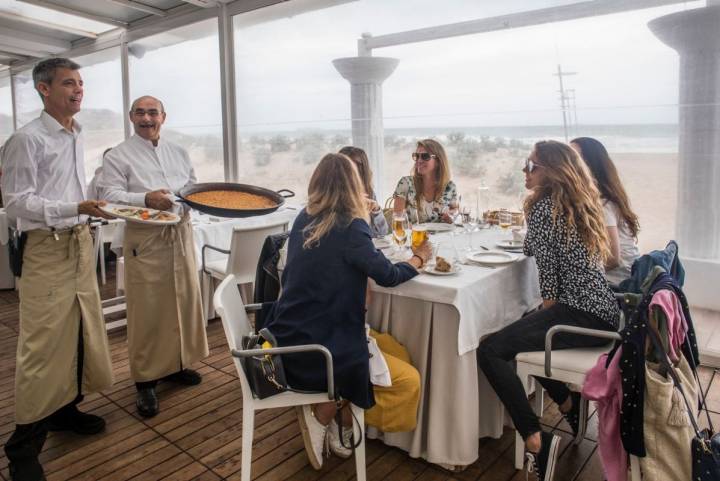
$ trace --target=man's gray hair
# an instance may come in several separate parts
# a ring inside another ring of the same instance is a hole
[[[54,78],[57,68],[64,68],[72,70],[78,70],[81,68],[79,64],[67,58],[51,58],[42,61],[35,65],[33,69],[32,74],[34,85],[43,100],[42,94],[38,91],[38,86],[41,82],[50,85]]]

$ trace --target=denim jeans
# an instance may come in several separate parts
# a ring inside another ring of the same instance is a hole
[[[521,381],[516,375],[513,362],[517,353],[544,350],[546,333],[554,325],[565,325],[604,330],[614,330],[610,324],[589,313],[557,303],[552,306],[527,315],[510,325],[484,339],[477,348],[477,363],[510,415],[518,431],[524,439],[540,430],[539,418],[532,409]],[[553,337],[553,350],[573,348],[602,346],[608,343],[607,339],[596,338],[568,333],[560,333]],[[559,381],[538,377],[537,380],[548,392],[553,401],[560,405],[566,400],[570,393],[566,385]]]

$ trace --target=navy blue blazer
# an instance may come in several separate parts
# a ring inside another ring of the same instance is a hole
[[[354,219],[348,226],[335,228],[323,237],[317,246],[303,249],[304,235],[302,230],[314,220],[303,210],[294,222],[289,239],[287,261],[282,277],[282,296],[270,308],[265,318],[265,326],[276,336],[279,346],[317,343],[326,346],[333,355],[335,386],[340,396],[365,409],[375,405],[369,374],[369,356],[365,331],[365,305],[368,276],[382,286],[395,286],[417,275],[417,271],[408,263],[393,264],[373,245],[369,225],[363,219]],[[288,382],[293,388],[322,391],[327,389],[324,358],[319,354],[284,355],[283,359]]]

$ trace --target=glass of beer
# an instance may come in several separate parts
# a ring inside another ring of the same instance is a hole
[[[418,225],[413,225],[412,230],[411,242],[413,249],[418,247],[428,240],[428,234],[426,226],[420,224],[416,224]]]
[[[393,215],[392,226],[392,233],[393,239],[399,250],[401,250],[405,245],[408,235],[409,225],[408,218],[405,212],[400,213],[396,213]]]
[[[498,213],[498,221],[499,225],[503,230],[507,230],[512,224],[512,215],[510,212],[506,211],[502,211]]]

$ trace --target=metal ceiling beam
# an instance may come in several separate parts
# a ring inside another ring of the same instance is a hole
[[[377,36],[369,36],[358,40],[359,56],[369,55],[372,49],[454,37],[544,24],[622,12],[676,4],[686,2],[683,0],[588,0],[577,3],[486,18],[436,26]]]
[[[107,2],[123,6],[139,11],[153,15],[161,17],[165,17],[168,15],[167,12],[161,9],[154,7],[138,2],[134,0],[104,0]]]
[[[212,8],[217,6],[218,4],[219,3],[214,0],[179,0],[182,1],[182,2],[201,7],[206,8]]]
[[[4,19],[13,22],[55,30],[82,37],[86,38],[95,39],[97,38],[97,34],[83,30],[70,27],[25,16],[6,12],[0,12],[0,19]]]
[[[71,42],[55,38],[12,29],[5,28],[0,31],[0,49],[23,55],[25,55],[24,51],[45,54],[56,54],[70,49],[72,45]],[[29,52],[28,55],[33,55]]]
[[[86,11],[76,9],[57,4],[48,0],[16,0],[21,2],[31,4],[63,13],[77,16],[91,20],[116,26],[116,27],[125,28],[128,26],[128,22],[118,20],[111,18],[93,14]]]
[[[0,57],[9,58],[13,60],[22,61],[28,60],[30,58],[27,56],[21,55],[4,51],[0,46]]]

